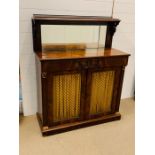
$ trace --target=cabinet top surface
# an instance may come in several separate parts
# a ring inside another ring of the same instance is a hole
[[[106,21],[111,22],[116,22],[120,21],[119,19],[110,17],[100,16],[83,16],[67,15],[48,15],[38,14],[34,14],[32,19],[38,21],[36,20],[46,21],[50,20],[65,21],[93,21],[108,22]]]
[[[57,51],[43,51],[35,53],[36,55],[41,61],[46,60],[51,60],[68,59],[75,59],[88,58],[92,58],[107,57],[111,57],[126,56],[130,56],[130,54],[123,52],[119,50],[113,49],[107,49],[101,48],[99,49],[93,49],[79,50]]]

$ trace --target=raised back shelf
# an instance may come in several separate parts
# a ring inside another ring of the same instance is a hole
[[[42,15],[34,14],[32,20],[37,23],[44,24],[58,24],[62,25],[66,24],[79,25],[106,25],[112,23],[118,24],[120,21],[119,19],[110,17],[102,16],[83,16],[67,15]]]
[[[94,16],[80,16],[62,15],[40,15],[34,14],[32,20],[33,39],[33,42],[34,52],[38,53],[37,52],[42,50],[41,32],[41,25],[84,25],[91,26],[93,25],[104,26],[102,25],[107,26],[105,40],[105,48],[111,48],[112,46],[112,41],[114,33],[116,30],[116,26],[119,24],[120,20],[115,18],[108,17]]]

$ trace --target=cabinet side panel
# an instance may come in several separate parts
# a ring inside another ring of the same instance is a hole
[[[119,110],[120,103],[121,97],[121,95],[123,83],[124,75],[125,68],[124,65],[121,69],[121,72],[119,80],[119,86],[118,90],[117,103],[115,110],[117,113]]]
[[[36,73],[37,77],[36,75],[37,81],[37,102],[38,108],[37,106],[37,111],[41,118],[42,121],[42,93],[41,78],[41,64],[38,58],[36,57],[35,56],[36,60]]]

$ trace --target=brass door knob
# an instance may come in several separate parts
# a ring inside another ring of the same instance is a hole
[[[47,72],[43,72],[42,74],[42,78],[46,78],[47,76]]]

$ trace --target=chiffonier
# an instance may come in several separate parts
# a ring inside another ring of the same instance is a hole
[[[120,20],[109,17],[66,16],[58,15],[43,15],[35,14],[32,19],[33,43],[36,61],[37,83],[38,108],[37,117],[40,125],[41,131],[43,135],[49,135],[67,131],[79,128],[98,124],[116,120],[120,120],[121,116],[119,112],[119,108],[125,67],[127,65],[129,54],[112,48],[112,41],[114,33],[116,30],[116,26],[119,24]]]

